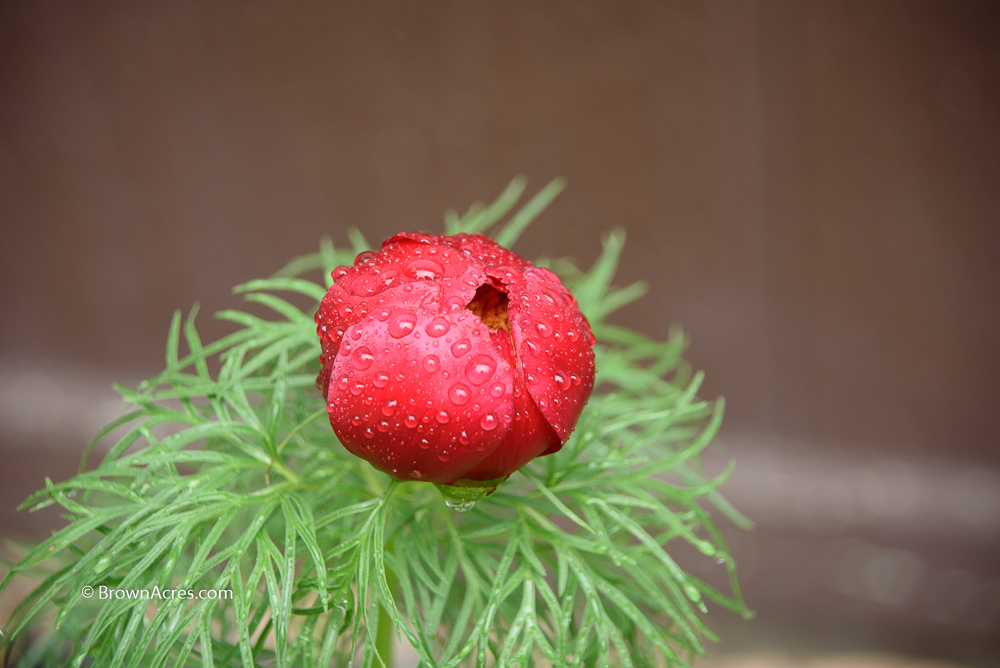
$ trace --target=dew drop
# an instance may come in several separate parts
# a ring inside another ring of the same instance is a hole
[[[371,427],[367,427],[364,433],[365,438],[366,438],[370,439],[374,437],[374,433]]]
[[[430,354],[425,356],[422,362],[422,366],[427,372],[432,373],[436,371],[440,366],[440,361],[438,357],[434,354]]]
[[[471,390],[464,383],[455,383],[449,390],[449,397],[452,403],[458,406],[466,404],[471,397]]]
[[[482,428],[486,431],[491,431],[496,428],[498,424],[498,420],[496,416],[492,413],[486,413],[481,419],[480,424]]]
[[[390,379],[388,374],[381,372],[374,377],[372,382],[375,387],[379,388],[383,388],[388,384]]]
[[[455,311],[462,308],[465,304],[465,300],[458,296],[453,295],[446,298],[444,303],[449,311]]]
[[[376,318],[381,322],[384,322],[389,319],[390,313],[388,310],[384,309],[380,309],[376,314]]]
[[[475,506],[475,502],[469,501],[458,501],[448,499],[450,500],[446,500],[446,505],[455,512],[460,513],[464,513],[470,511]]]
[[[459,438],[459,440],[461,444],[466,445],[469,443],[469,438],[466,431],[464,430],[460,433]]]
[[[403,313],[394,317],[388,324],[388,332],[391,337],[398,339],[405,337],[413,331],[416,323],[416,318],[413,314]]]
[[[342,390],[347,390],[349,383],[349,378],[345,375],[341,375],[337,381],[337,385],[338,389]]]
[[[467,337],[455,342],[451,347],[452,354],[456,357],[460,357],[467,353],[471,350],[471,342]]]
[[[417,417],[409,413],[404,419],[404,423],[407,427],[411,428],[415,427],[418,423]]]
[[[383,420],[377,424],[378,430],[383,433],[389,430],[390,425],[387,421]]]
[[[497,382],[491,385],[489,389],[489,393],[492,397],[497,398],[502,397],[506,390],[506,386],[502,383]]]
[[[439,337],[444,335],[449,331],[451,326],[448,320],[440,316],[436,316],[425,328],[425,332],[432,337]]]
[[[439,423],[444,424],[448,423],[451,419],[451,415],[445,410],[442,409],[437,412],[435,417]]]
[[[410,472],[410,477],[414,479],[418,480],[422,479],[423,475],[424,474],[420,471],[415,469]]]
[[[438,454],[438,459],[443,462],[447,462],[450,458],[450,453],[444,451]]]
[[[547,337],[551,336],[552,332],[552,328],[546,321],[542,320],[538,320],[535,325],[538,332],[542,337]]]
[[[357,369],[362,370],[369,368],[374,360],[374,355],[369,348],[365,346],[358,347],[352,355],[352,362]]]
[[[418,280],[430,280],[439,278],[444,274],[444,270],[437,262],[426,259],[417,259],[410,263],[404,271],[405,275]]]
[[[352,331],[351,335],[352,339],[356,341],[360,339],[362,335],[362,331],[360,327],[355,327]]]
[[[529,373],[530,374],[526,374],[526,382],[529,384],[535,384],[539,381],[538,380],[534,375]]]
[[[397,402],[395,399],[391,399],[384,402],[381,408],[382,414],[387,417],[391,416],[395,413]]]
[[[473,385],[480,385],[486,382],[492,377],[496,370],[496,362],[488,356],[484,355],[477,355],[472,358],[467,366],[465,371],[468,378]]]
[[[429,441],[426,439],[421,439],[421,440],[418,445],[422,449],[429,449],[430,445]]]
[[[581,381],[580,377],[577,374],[573,373],[575,374],[570,374],[570,379],[573,385],[579,385]]]
[[[351,386],[350,391],[352,395],[357,396],[363,392],[365,388],[365,384],[361,380],[357,381]]]
[[[356,415],[351,418],[351,424],[355,426],[359,426],[361,421],[361,417],[358,415]]]
[[[571,385],[571,380],[565,373],[561,372],[556,372],[554,375],[554,379],[559,388],[564,391],[569,389]]]

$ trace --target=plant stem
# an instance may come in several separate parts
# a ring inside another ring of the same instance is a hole
[[[383,606],[379,605],[378,629],[376,639],[376,652],[382,664],[386,668],[393,668],[393,634],[394,628],[391,618]]]

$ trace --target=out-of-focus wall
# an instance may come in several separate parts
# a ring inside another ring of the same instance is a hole
[[[527,255],[568,253],[588,262],[596,255],[599,231],[624,224],[630,235],[620,280],[648,279],[652,292],[619,320],[658,337],[678,322],[693,336],[692,361],[708,371],[707,391],[729,397],[728,428],[907,452],[948,452],[997,462],[1000,431],[1000,58],[1000,12],[993,2],[795,2],[653,3],[331,3],[293,8],[277,3],[5,3],[0,10],[0,350],[5,357],[56,357],[115,367],[156,368],[170,312],[198,300],[210,311],[236,303],[228,287],[273,270],[288,257],[312,250],[323,233],[343,242],[345,227],[358,225],[374,240],[404,228],[440,229],[441,211],[496,195],[512,175],[525,171],[535,187],[560,174],[571,186],[519,246]]]
[[[852,601],[923,615],[919,585],[953,591],[950,572],[974,573],[972,609],[1000,589],[1000,447],[1000,6],[992,1],[741,2],[323,3],[292,5],[270,2],[1,3],[0,8],[0,458],[0,533],[30,533],[44,521],[13,512],[13,505],[43,480],[72,474],[81,445],[108,414],[111,380],[134,380],[159,369],[170,313],[200,300],[205,339],[225,331],[208,313],[239,304],[229,287],[274,271],[292,256],[312,251],[325,233],[346,244],[346,228],[358,225],[373,242],[404,229],[442,230],[442,210],[496,196],[514,174],[526,173],[533,189],[562,174],[570,185],[516,247],[526,255],[570,255],[587,264],[597,256],[600,232],[622,224],[629,235],[618,282],[647,279],[651,292],[616,316],[618,322],[661,338],[677,322],[693,337],[689,360],[708,374],[704,394],[727,396],[726,450],[755,475],[734,481],[733,494],[755,512],[763,530],[744,554],[752,604],[765,611],[826,600],[808,588],[815,585],[843,603],[840,621],[855,614]],[[941,488],[940,527],[965,529],[964,538],[929,533],[924,506],[878,506],[878,491]],[[897,574],[920,559],[920,580],[904,598],[836,575],[865,572],[864,554]],[[796,554],[819,570],[796,589],[786,589]],[[868,521],[820,501],[872,501]],[[985,607],[988,622],[970,635],[1000,628],[1000,606]],[[944,462],[955,462],[952,483],[934,478]],[[829,496],[807,482],[833,473]],[[954,616],[934,627],[947,634],[961,625]],[[846,525],[851,541],[825,547]],[[833,567],[814,556],[842,555]],[[891,624],[917,623],[893,612]]]

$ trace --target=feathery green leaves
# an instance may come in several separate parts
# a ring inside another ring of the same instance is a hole
[[[610,287],[625,236],[619,229],[605,237],[603,254],[587,273],[563,259],[550,263],[571,288],[597,334],[597,387],[573,435],[559,453],[535,460],[466,514],[453,513],[433,484],[396,482],[344,451],[326,421],[324,400],[314,388],[319,347],[311,315],[274,293],[292,292],[319,303],[335,266],[348,263],[369,244],[355,229],[350,250],[338,249],[326,238],[316,254],[295,259],[270,278],[246,282],[235,291],[273,311],[272,320],[233,310],[217,314],[238,328],[218,341],[203,344],[195,327],[196,306],[186,319],[176,313],[168,334],[165,371],[135,388],[119,387],[131,409],[96,436],[86,450],[114,433],[116,440],[96,467],[35,493],[25,507],[61,505],[68,525],[25,554],[0,584],[0,592],[20,573],[44,578],[8,621],[2,642],[10,645],[46,618],[47,635],[22,652],[20,665],[195,666],[372,666],[380,663],[375,647],[379,624],[392,623],[397,634],[412,645],[424,666],[494,665],[621,666],[683,665],[714,636],[702,620],[707,599],[747,616],[735,578],[735,564],[710,514],[713,508],[738,523],[747,523],[716,491],[727,473],[710,481],[699,473],[698,457],[720,427],[723,403],[697,399],[701,375],[690,376],[680,358],[686,342],[679,332],[664,343],[604,322],[610,313],[641,295],[646,286]],[[484,232],[507,215],[526,187],[520,177],[492,204],[446,215],[447,232]],[[730,573],[728,594],[683,571],[670,554],[675,543],[686,542]],[[499,229],[496,239],[509,246],[565,185],[556,179]],[[173,592],[181,589],[192,597],[100,597],[99,592]],[[321,270],[320,284],[302,275]]]

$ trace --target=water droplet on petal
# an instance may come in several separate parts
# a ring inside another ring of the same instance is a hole
[[[477,386],[486,382],[492,377],[496,370],[496,362],[488,356],[484,355],[475,355],[466,367],[466,375],[472,384]]]
[[[389,382],[389,375],[383,372],[379,372],[374,378],[373,381],[373,385],[378,388],[382,388],[386,386]]]
[[[432,337],[441,337],[449,331],[451,326],[448,320],[440,316],[436,316],[425,328],[425,330],[428,335]]]
[[[573,373],[575,374],[570,374],[570,379],[573,385],[579,385],[581,381],[580,377],[577,374]]]
[[[410,472],[410,477],[414,479],[419,480],[423,477],[423,473],[420,471],[415,469]]]
[[[422,362],[422,366],[427,372],[432,373],[436,371],[440,366],[440,361],[438,357],[434,354],[430,354],[425,356]]]
[[[467,353],[471,350],[471,342],[467,337],[455,342],[451,347],[452,354],[456,357],[460,357]]]
[[[384,322],[390,317],[390,313],[387,309],[381,309],[376,313],[376,317],[379,321]]]
[[[370,349],[366,346],[362,346],[357,348],[352,355],[352,362],[357,369],[362,370],[369,368],[374,360],[374,356]]]
[[[498,424],[498,420],[496,416],[492,413],[486,413],[481,419],[480,424],[482,428],[486,431],[491,431],[496,428]]]
[[[442,409],[437,412],[435,416],[438,422],[444,424],[450,422],[451,418],[450,414],[445,410]]]
[[[404,272],[406,275],[414,279],[421,280],[425,279],[430,280],[439,278],[444,275],[444,270],[437,262],[426,259],[417,259],[410,263],[406,268]]]
[[[579,333],[575,330],[571,329],[567,331],[566,336],[570,342],[576,342],[579,338]]]
[[[546,321],[542,320],[538,320],[535,325],[537,330],[542,337],[549,337],[552,333],[552,328]]]
[[[526,382],[529,384],[536,384],[538,381],[536,377],[532,374],[528,373],[530,374],[526,374]]]
[[[442,452],[438,454],[438,459],[443,462],[447,462],[450,458],[450,453],[446,452]]]
[[[338,389],[342,390],[347,390],[349,383],[349,378],[345,375],[341,375],[337,381],[337,385]]]
[[[421,449],[429,449],[430,445],[429,441],[426,439],[420,439],[422,440],[418,444]]]
[[[357,396],[361,394],[364,391],[365,387],[364,381],[357,381],[351,386],[350,391],[352,395]]]
[[[355,327],[352,331],[351,335],[352,339],[356,341],[360,339],[362,335],[361,327]]]
[[[411,428],[415,427],[418,423],[417,417],[409,413],[404,419],[404,423],[407,427]]]
[[[502,397],[506,390],[506,386],[502,383],[494,383],[489,389],[489,393],[492,397],[497,398]]]
[[[388,329],[388,333],[394,338],[399,339],[405,337],[413,331],[416,323],[416,318],[413,314],[404,313],[396,316],[389,322]]]
[[[449,390],[449,397],[453,404],[460,406],[466,404],[471,397],[471,390],[464,383],[455,383]]]
[[[464,429],[460,434],[459,439],[460,443],[464,445],[468,444],[469,442],[469,438],[466,431]]]
[[[388,417],[394,415],[397,404],[397,402],[395,399],[391,399],[384,402],[381,409],[382,414]]]
[[[571,382],[570,378],[566,374],[562,372],[556,372],[554,375],[554,379],[559,388],[564,391],[569,389]]]
[[[383,433],[387,431],[390,427],[389,423],[387,421],[383,420],[377,424],[377,428]]]

